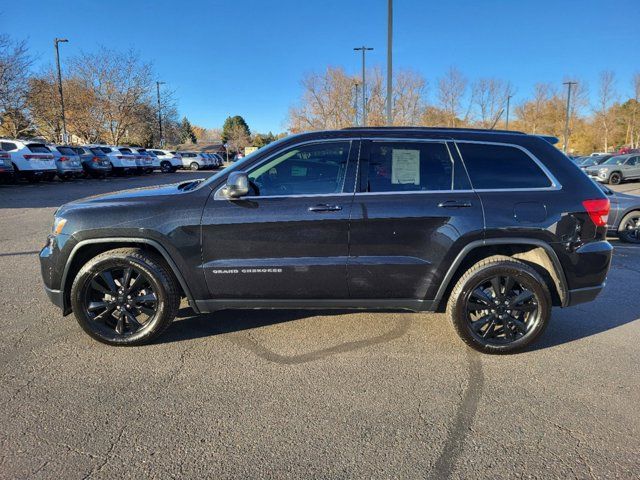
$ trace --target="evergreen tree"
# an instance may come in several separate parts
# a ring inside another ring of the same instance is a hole
[[[232,132],[234,129],[234,127],[241,127],[248,138],[250,135],[250,130],[247,123],[242,116],[237,115],[232,117],[227,117],[223,125],[221,138],[223,143],[227,143],[232,136]]]
[[[184,116],[180,125],[180,138],[182,143],[186,143],[189,142],[193,143],[197,143],[197,139],[195,133],[191,124],[188,119]]]

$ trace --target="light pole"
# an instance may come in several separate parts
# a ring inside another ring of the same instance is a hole
[[[354,126],[358,127],[358,89],[359,85],[358,82],[354,82],[354,94],[355,92],[354,101]]]
[[[386,107],[387,125],[390,126],[393,124],[392,111],[392,89],[393,91],[392,82],[392,44],[393,22],[393,0],[388,0],[388,24],[387,59],[387,92]]]
[[[65,114],[64,103],[63,90],[62,85],[61,70],[59,56],[59,43],[64,43],[68,42],[68,39],[60,38],[55,38],[54,43],[56,55],[56,59],[58,79],[58,85],[60,97],[61,106],[62,128],[63,126],[62,142],[67,144],[67,135]]]
[[[507,96],[506,109],[506,121],[505,130],[508,130],[509,128],[509,121],[510,103],[510,99],[511,99],[513,95],[509,95]]]
[[[370,51],[374,48],[364,46],[354,48],[354,51],[362,51],[362,127],[366,126],[367,117],[366,116],[366,105],[367,101],[366,92],[365,69],[365,59],[366,51]]]
[[[566,155],[568,146],[569,126],[570,112],[570,108],[571,92],[572,86],[577,84],[577,82],[567,81],[562,84],[568,86],[567,102],[566,109],[566,114],[564,134],[564,140],[563,151]]]
[[[166,82],[156,81],[157,90],[157,94],[158,116],[159,133],[160,139],[160,147],[164,146],[163,132],[162,125],[161,107],[160,94],[160,85],[165,83]]]

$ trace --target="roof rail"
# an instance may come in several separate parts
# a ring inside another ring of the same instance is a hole
[[[520,131],[512,130],[485,129],[477,128],[447,127],[433,127],[411,126],[376,126],[374,127],[346,127],[341,130],[402,130],[425,131],[453,131],[468,132],[491,133],[499,133],[518,134],[522,135],[526,133]]]

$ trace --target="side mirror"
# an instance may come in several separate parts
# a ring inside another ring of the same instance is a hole
[[[227,198],[238,198],[246,195],[249,191],[249,182],[248,177],[246,173],[241,171],[230,173],[227,179],[226,184],[223,188],[221,193]]]

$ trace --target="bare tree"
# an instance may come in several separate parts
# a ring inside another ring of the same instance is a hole
[[[609,142],[614,121],[611,108],[615,100],[616,95],[615,88],[615,74],[611,71],[605,71],[600,74],[598,96],[597,103],[595,107],[596,119],[599,125],[602,138],[604,151],[608,151],[609,147]]]
[[[12,41],[7,34],[0,34],[0,130],[8,136],[17,137],[31,130],[31,125],[26,112],[26,104],[27,100],[29,71],[32,64],[32,58],[29,54],[27,46],[25,41]]]
[[[135,128],[141,122],[141,117],[135,114],[143,104],[152,105],[150,94],[154,85],[151,64],[142,62],[134,52],[129,52],[124,54],[103,48],[96,53],[84,53],[74,59],[70,62],[70,69],[74,71],[75,77],[85,88],[94,92],[96,104],[96,126],[103,130],[105,138],[109,143],[118,144],[126,137],[128,130]]]
[[[512,90],[510,84],[502,80],[494,78],[482,78],[473,83],[472,88],[472,96],[473,102],[477,110],[476,115],[478,125],[484,128],[494,128],[498,121],[505,111],[508,96],[512,94]]]
[[[541,133],[540,128],[543,123],[544,117],[549,103],[555,92],[551,85],[543,83],[539,83],[534,86],[534,94],[532,100],[527,100],[515,107],[515,112],[522,125],[523,130],[529,133]]]
[[[468,81],[460,71],[454,67],[450,67],[445,76],[438,80],[437,89],[437,96],[440,109],[446,113],[447,126],[454,127],[467,123],[470,111],[470,107],[463,111],[463,101],[466,94]]]

